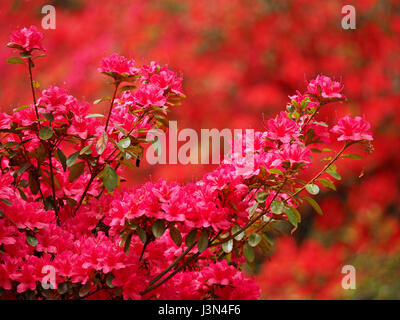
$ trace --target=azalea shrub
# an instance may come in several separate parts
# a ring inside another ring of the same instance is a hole
[[[1,146],[0,219],[0,283],[3,298],[35,299],[259,299],[260,290],[255,281],[243,272],[243,266],[255,268],[255,251],[270,252],[271,243],[265,232],[276,230],[277,223],[287,223],[295,231],[301,221],[301,210],[304,202],[309,203],[319,215],[323,212],[314,197],[323,188],[335,189],[335,179],[339,179],[338,166],[342,158],[359,159],[360,155],[351,152],[355,148],[372,153],[370,124],[361,117],[344,116],[332,128],[317,118],[320,110],[336,102],[346,102],[342,84],[322,74],[308,83],[304,93],[296,92],[285,107],[274,119],[264,120],[265,131],[254,132],[254,148],[238,148],[217,169],[206,174],[197,182],[182,184],[161,179],[130,188],[123,188],[126,170],[139,167],[144,160],[144,147],[158,141],[151,133],[155,129],[167,130],[169,110],[179,105],[184,97],[181,75],[154,61],[139,67],[133,59],[114,54],[101,60],[98,71],[111,82],[110,96],[100,98],[93,103],[110,103],[106,114],[90,113],[89,102],[80,102],[63,88],[52,86],[39,92],[35,74],[46,57],[42,34],[33,26],[13,31],[8,46],[17,54],[7,59],[8,63],[25,68],[28,76],[27,89],[31,91],[32,102],[0,115]],[[340,149],[334,150],[325,147],[332,137],[341,143]],[[318,173],[308,180],[303,179],[306,172],[317,167]],[[242,157],[251,153],[255,164],[250,166]],[[48,270],[54,270],[54,278],[47,283]],[[250,136],[239,137],[246,146]],[[312,154],[327,154],[318,159]]]

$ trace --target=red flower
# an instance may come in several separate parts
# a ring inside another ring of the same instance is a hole
[[[366,140],[372,141],[373,139],[372,134],[368,131],[370,128],[370,124],[358,116],[353,119],[348,115],[339,120],[337,125],[332,128],[330,132],[336,133],[342,135],[336,140],[340,141],[351,140],[355,141]]]
[[[29,52],[29,53],[35,49],[45,51],[43,47],[41,42],[43,38],[43,34],[37,31],[37,29],[34,25],[29,28],[23,28],[20,30],[16,30],[12,32],[10,37],[11,41],[8,44],[9,47],[15,48]]]

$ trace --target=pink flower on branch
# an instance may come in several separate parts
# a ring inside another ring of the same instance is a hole
[[[357,116],[353,119],[348,115],[339,120],[337,125],[332,128],[331,131],[332,132],[340,135],[337,140],[340,141],[352,140],[353,141],[367,140],[371,141],[373,140],[372,133],[368,132],[370,129],[370,124],[366,121],[361,118],[362,117]]]
[[[23,28],[20,30],[16,30],[12,32],[10,37],[10,41],[7,46],[12,48],[16,48],[30,53],[34,50],[38,50],[45,51],[42,45],[43,35],[41,32],[39,32],[35,26],[32,26],[28,28]]]

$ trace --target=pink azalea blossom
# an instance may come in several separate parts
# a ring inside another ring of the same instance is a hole
[[[281,114],[272,119],[268,120],[266,124],[267,128],[267,138],[285,143],[289,143],[292,138],[297,139],[300,135],[299,128],[298,124],[294,121],[289,119],[284,112],[279,113]]]
[[[335,81],[328,77],[323,75],[318,75],[315,80],[311,80],[308,84],[307,89],[307,93],[313,94],[319,97],[326,98],[346,98],[341,92],[343,90],[343,86],[339,81]]]
[[[371,130],[370,129],[370,124],[358,116],[352,118],[348,115],[339,120],[337,125],[334,126],[331,130],[331,132],[335,133],[340,135],[337,140],[340,141],[352,140],[353,141],[366,140],[373,141],[372,133],[367,131]]]
[[[110,56],[110,57],[101,59],[100,67],[97,71],[107,73],[107,72],[114,73],[120,75],[126,76],[130,76],[138,74],[139,69],[135,67],[135,61],[132,59],[128,59],[125,57],[119,55],[115,53]]]
[[[282,161],[289,161],[293,164],[298,163],[302,163],[307,164],[311,163],[311,158],[310,160],[311,152],[309,149],[305,147],[301,147],[298,143],[295,143],[291,144],[286,144],[282,146],[282,150],[278,153]]]
[[[20,30],[16,30],[11,33],[10,40],[11,40],[8,44],[9,47],[14,47],[25,51],[30,53],[34,49],[45,51],[42,45],[43,34],[37,30],[36,26],[32,26],[28,28],[23,28]]]
[[[165,105],[167,99],[164,96],[164,90],[159,87],[152,84],[144,84],[140,89],[136,91],[135,96],[135,102],[140,105],[144,107],[151,106],[156,106],[160,107]]]

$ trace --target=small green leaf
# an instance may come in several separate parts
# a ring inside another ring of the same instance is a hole
[[[208,233],[205,229],[200,236],[198,244],[198,248],[199,252],[201,252],[205,251],[208,247],[209,240],[208,237]]]
[[[136,229],[136,233],[143,244],[145,244],[147,240],[147,236],[145,231],[139,227]]]
[[[342,157],[347,158],[353,159],[356,160],[361,160],[364,158],[361,155],[349,153],[347,154],[343,154]]]
[[[87,283],[82,287],[81,288],[79,291],[79,296],[82,298],[86,296],[90,291],[91,287],[91,283],[89,282]]]
[[[258,202],[254,203],[252,207],[251,207],[249,211],[249,215],[252,216],[255,212],[258,207]]]
[[[232,228],[232,235],[236,234],[238,232],[242,229],[239,225],[234,225]],[[237,236],[236,235],[234,239],[238,241],[241,241],[245,235],[245,234],[246,233],[243,232],[239,233]]]
[[[231,239],[227,241],[222,244],[222,248],[225,253],[230,253],[232,251],[233,247],[233,239]]]
[[[53,122],[55,121],[54,116],[50,113],[41,113],[48,121]]]
[[[109,288],[113,288],[115,287],[112,283],[113,279],[115,278],[113,274],[112,273],[108,273],[110,274],[107,274],[106,279],[106,283]]]
[[[0,198],[0,201],[9,206],[12,206],[12,202],[9,200],[4,198]]]
[[[247,261],[251,263],[253,262],[255,258],[255,254],[253,248],[247,243],[246,243],[243,248],[243,252],[245,257]]]
[[[103,153],[107,146],[108,140],[108,136],[106,132],[104,130],[102,134],[96,144],[96,150],[99,155],[101,155]]]
[[[282,201],[274,200],[271,204],[271,212],[275,214],[282,214],[284,207],[284,203]]]
[[[50,139],[53,135],[53,131],[51,127],[46,126],[42,126],[39,131],[39,135],[42,140],[46,140]]]
[[[326,173],[330,175],[337,180],[341,180],[341,178],[340,174],[335,171],[327,170]]]
[[[67,167],[70,167],[75,164],[76,160],[78,159],[79,153],[80,152],[77,152],[72,154],[67,158],[66,163]]]
[[[251,234],[248,240],[248,244],[252,247],[256,247],[260,242],[262,238],[261,237],[259,234],[255,233],[254,233],[252,234]]]
[[[185,243],[187,247],[189,247],[193,244],[196,239],[197,235],[197,229],[194,229],[188,233],[185,239]]]
[[[264,203],[268,196],[268,193],[264,191],[260,191],[262,192],[258,192],[256,196],[256,201],[259,203]]]
[[[124,251],[127,256],[129,254],[130,244],[131,246],[132,233],[129,233],[126,239],[124,247]]]
[[[31,235],[32,234],[27,234],[26,236],[26,240],[28,244],[34,247],[37,246],[38,242],[37,238]]]
[[[118,183],[118,176],[114,169],[109,165],[107,164],[104,169],[103,172],[103,179],[104,187],[110,192],[111,192],[117,187]]]
[[[106,117],[102,114],[90,114],[85,117],[86,119],[91,118],[104,118]]]
[[[5,61],[9,64],[25,64],[25,63],[21,58],[17,57],[13,57],[9,58]]]
[[[179,230],[175,227],[171,225],[169,227],[169,233],[171,238],[178,247],[180,247],[182,243],[182,236]]]
[[[110,100],[112,99],[108,96],[101,98],[94,101],[93,104],[97,104],[103,101]]]
[[[67,159],[65,155],[62,151],[62,150],[58,148],[55,153],[56,157],[62,165],[64,173],[66,171],[67,167]]]
[[[88,145],[84,147],[80,150],[79,155],[88,154],[92,153],[91,152],[91,149],[90,149],[92,145]]]
[[[322,178],[319,179],[319,180],[321,184],[327,188],[331,189],[335,191],[336,191],[336,188],[334,184],[330,180]]]
[[[323,215],[322,209],[320,207],[317,202],[313,199],[307,196],[302,197],[311,205],[318,214]]]
[[[285,210],[285,212],[287,216],[289,221],[293,226],[297,228],[299,222],[301,222],[301,216],[297,209],[290,207],[286,207]]]
[[[131,143],[131,141],[129,137],[122,139],[119,141],[119,145],[123,148],[124,148],[124,149],[129,147]]]
[[[274,168],[267,170],[272,174],[284,175],[283,174],[283,173],[280,169]]]
[[[318,185],[314,184],[309,184],[305,185],[306,190],[310,193],[310,194],[315,195],[319,193],[319,189]]]
[[[163,220],[158,220],[153,223],[152,228],[153,235],[157,238],[159,238],[164,234],[165,230],[165,224]]]
[[[68,181],[71,183],[78,179],[83,173],[84,172],[85,164],[84,162],[79,162],[77,163],[76,163],[69,168],[69,172]]]

